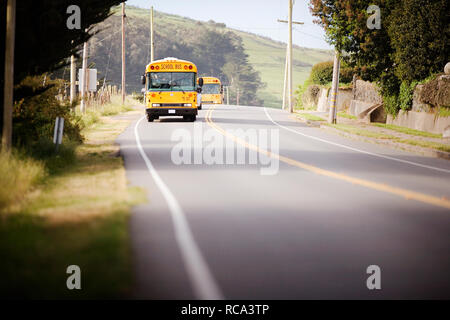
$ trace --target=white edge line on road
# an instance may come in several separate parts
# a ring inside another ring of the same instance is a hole
[[[264,111],[271,122],[280,127],[284,129],[303,136],[319,141],[329,144],[344,148],[361,153],[367,154],[373,156],[400,162],[405,163],[412,165],[429,169],[447,173],[450,173],[450,170],[436,167],[422,164],[406,160],[404,160],[393,157],[383,155],[366,151],[348,146],[333,142],[320,138],[309,135],[287,127],[280,124],[273,120],[273,119],[269,114],[264,106]]]
[[[171,215],[175,232],[175,237],[181,253],[188,275],[193,286],[194,291],[198,299],[211,300],[219,300],[224,299],[223,295],[214,279],[204,258],[200,250],[195,241],[184,213],[180,205],[168,187],[161,178],[153,166],[151,162],[145,153],[141,144],[138,132],[138,127],[140,123],[145,117],[141,117],[136,123],[134,130],[137,146],[142,157],[151,175],[164,197],[168,205]]]

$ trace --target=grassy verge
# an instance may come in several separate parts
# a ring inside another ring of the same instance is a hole
[[[359,128],[351,125],[343,124],[326,124],[326,125],[334,128],[348,133],[357,135],[362,136],[379,139],[396,139],[396,137],[392,135],[389,135],[372,131]]]
[[[305,120],[318,121],[326,121],[323,118],[309,113],[299,112],[298,111],[298,115],[302,118],[307,119]]]
[[[45,177],[46,173],[43,165],[41,162],[22,156],[16,152],[9,153],[1,152],[0,155],[0,175],[1,179],[0,196],[0,208],[6,207],[13,203],[22,200],[23,194]]]
[[[145,194],[142,190],[128,187],[122,159],[117,156],[118,147],[113,142],[116,136],[128,125],[127,121],[99,117],[96,121],[84,130],[85,143],[74,147],[74,159],[63,166],[57,161],[58,165],[57,169],[53,168],[42,182],[29,193],[20,205],[16,205],[0,215],[0,253],[2,257],[0,291],[0,298],[61,298],[76,299],[105,298],[121,298],[128,295],[131,285],[130,245],[128,234],[128,222],[130,206],[145,200]],[[66,283],[68,276],[65,271],[69,265],[78,265],[81,269],[81,290],[67,290]]]
[[[429,141],[420,140],[404,139],[398,139],[397,142],[403,143],[411,145],[429,148],[446,152],[450,152],[450,145],[435,142]]]
[[[411,135],[427,137],[436,138],[442,138],[442,134],[435,134],[418,130],[413,129],[390,124],[374,123],[371,125],[384,128],[403,133]]]
[[[344,112],[339,112],[336,114],[340,117],[346,118],[349,119],[357,120],[357,117],[346,113]]]
[[[363,129],[358,128],[351,125],[341,124],[326,124],[326,125],[334,128],[348,133],[366,137],[378,139],[382,139],[391,140],[391,141],[401,143],[427,148],[448,152],[450,152],[450,145],[431,141],[419,140],[407,139],[403,139],[395,136]]]

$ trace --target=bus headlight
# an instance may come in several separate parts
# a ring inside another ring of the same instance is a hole
[[[189,103],[190,104],[184,104],[185,107],[191,107],[193,105]]]
[[[159,107],[162,105],[158,104],[154,104],[156,103],[152,104],[152,107]]]

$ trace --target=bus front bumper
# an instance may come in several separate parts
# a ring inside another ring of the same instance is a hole
[[[198,114],[197,108],[185,108],[187,107],[181,108],[161,108],[153,107],[151,108],[147,108],[146,110],[147,116],[153,117],[160,116],[193,116]]]

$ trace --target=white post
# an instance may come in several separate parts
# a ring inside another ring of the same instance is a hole
[[[79,80],[79,84],[81,88],[81,99],[80,110],[83,114],[84,113],[86,109],[86,104],[85,100],[87,91],[87,42],[85,42],[83,48],[83,53],[82,72],[81,77]]]

